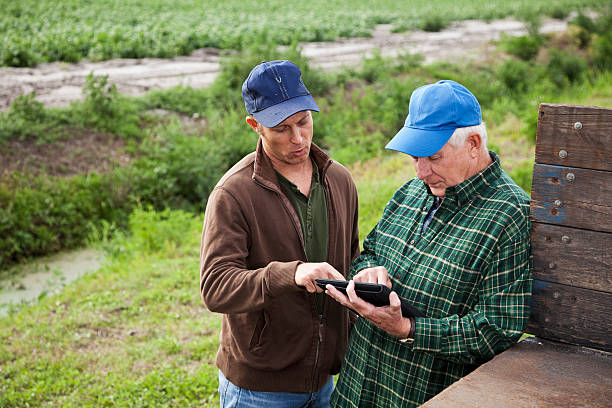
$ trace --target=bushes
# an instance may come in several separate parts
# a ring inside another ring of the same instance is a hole
[[[155,133],[163,135],[159,140],[148,141],[139,147],[138,152],[142,156],[132,164],[133,195],[142,203],[152,204],[155,209],[162,209],[166,207],[179,208],[192,211],[202,211],[210,192],[222,174],[235,160],[234,152],[238,151],[240,157],[254,149],[254,138],[245,141],[244,145],[238,144],[226,151],[223,141],[209,135],[201,136],[185,133],[179,122],[175,121],[165,126],[154,129]]]
[[[91,230],[92,224],[97,224],[102,220],[108,220],[120,224],[124,222],[132,205],[128,193],[129,187],[119,174],[105,175],[90,174],[77,176],[67,179],[39,178],[35,180],[29,180],[19,175],[13,175],[11,180],[0,184],[0,268],[6,267],[10,263],[29,257],[46,254],[65,248],[81,246]]]
[[[442,30],[448,26],[449,22],[444,19],[439,15],[430,15],[424,19],[420,26],[423,31],[432,32],[438,32]]]
[[[83,91],[85,98],[83,103],[73,105],[72,116],[72,121],[80,124],[84,127],[90,127],[99,130],[116,134],[125,138],[137,138],[140,134],[139,124],[141,120],[139,114],[139,108],[134,101],[119,94],[115,84],[108,83],[108,76],[95,77],[92,72],[87,76]]]
[[[514,94],[526,91],[530,86],[532,80],[531,69],[530,65],[521,60],[508,59],[497,67],[497,75],[506,88],[513,94]]]
[[[174,132],[162,142],[156,142],[139,149],[144,156],[137,159],[130,166],[117,169],[109,174],[90,174],[64,178],[40,177],[35,179],[17,174],[0,184],[0,268],[25,258],[51,253],[59,250],[83,245],[92,231],[101,229],[104,224],[114,224],[120,227],[125,226],[128,216],[134,207],[140,204],[150,205],[159,210],[169,207],[199,212],[203,209],[210,191],[228,164],[226,155],[209,141],[189,135]]]
[[[584,59],[574,55],[571,55],[559,50],[553,49],[551,52],[547,67],[548,74],[552,82],[559,87],[564,87],[566,83],[573,83],[582,81],[584,74],[587,70],[587,64]]]
[[[99,230],[105,225],[125,226],[129,214],[138,205],[148,205],[157,210],[176,208],[197,212],[203,210],[210,192],[224,171],[245,154],[254,149],[256,137],[244,124],[242,115],[221,116],[215,119],[220,130],[203,136],[184,130],[180,121],[174,120],[149,130],[150,134],[135,150],[136,158],[128,166],[116,169],[108,174],[94,174],[80,175],[69,178],[47,177],[14,174],[8,179],[0,181],[0,268],[25,258],[51,253],[63,249],[83,245],[91,232]]]
[[[611,70],[612,66],[612,12],[604,12],[595,20],[581,13],[570,22],[576,29],[572,31],[581,48],[587,50],[592,60],[594,67],[601,71]]]
[[[516,56],[525,61],[531,61],[538,53],[542,42],[540,38],[533,36],[523,36],[513,37],[505,35],[502,35],[501,47],[509,54]]]

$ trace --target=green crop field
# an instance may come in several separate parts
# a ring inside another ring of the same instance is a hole
[[[565,17],[571,11],[602,5],[602,0],[557,0],[545,2],[536,2],[529,0],[493,0],[485,2],[474,0],[438,0],[434,2],[426,0],[379,0],[286,2],[281,0],[244,1],[186,0],[134,0],[112,1],[72,0],[0,0],[0,66],[34,66],[40,62],[63,61],[74,62],[82,59],[101,60],[117,58],[168,57],[187,54],[196,49],[204,47],[215,47],[223,49],[244,49],[254,41],[271,41],[277,44],[288,44],[294,41],[323,41],[352,36],[367,36],[376,23],[391,23],[396,31],[417,28],[436,30],[451,21],[470,19],[493,19],[512,15],[524,19],[539,16]]]

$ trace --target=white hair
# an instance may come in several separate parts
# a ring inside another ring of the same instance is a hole
[[[454,147],[460,147],[464,144],[466,139],[470,133],[474,132],[479,134],[481,138],[481,148],[486,151],[487,149],[486,145],[487,143],[487,133],[485,123],[481,122],[479,125],[460,128],[457,128],[451,136],[447,143],[451,144]]]

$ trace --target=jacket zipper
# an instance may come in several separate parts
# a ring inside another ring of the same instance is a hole
[[[318,324],[318,338],[313,369],[311,387],[312,392],[317,392],[317,377],[318,369],[317,371],[318,362],[320,354],[320,350],[323,343],[324,327],[324,315],[326,310],[327,302],[327,296],[325,296],[322,309],[320,314],[318,315],[319,319]],[[329,188],[326,188],[325,177],[326,172],[331,163],[329,163],[323,168],[322,173],[321,182],[326,192],[326,198],[327,202],[328,212],[329,214],[330,193]],[[327,250],[329,259],[329,254],[331,243],[331,241],[329,241]],[[328,219],[332,219],[331,218],[328,213]]]
[[[318,315],[319,319],[318,324],[318,335],[317,344],[313,369],[311,387],[311,392],[317,392],[317,374],[318,372],[317,367],[320,354],[321,345],[323,344],[324,320],[324,316],[325,310],[327,303],[326,299],[324,298],[322,313]]]

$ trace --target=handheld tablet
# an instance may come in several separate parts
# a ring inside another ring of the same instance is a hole
[[[389,294],[391,293],[391,289],[382,284],[355,282],[355,291],[359,297],[377,307],[389,305]],[[341,292],[346,295],[346,288],[349,282],[345,280],[334,280],[317,278],[315,281],[320,288],[325,289],[326,284],[330,284]],[[405,317],[425,317],[425,315],[419,310],[410,304],[406,299],[400,297],[402,314]]]

